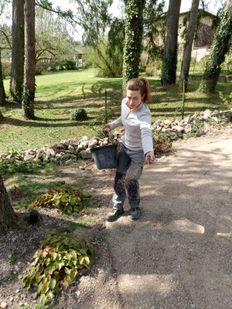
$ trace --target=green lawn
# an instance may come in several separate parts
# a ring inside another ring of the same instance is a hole
[[[22,150],[30,148],[41,148],[45,145],[51,145],[65,139],[74,138],[78,138],[84,135],[93,136],[96,130],[104,124],[104,114],[105,90],[107,90],[108,111],[109,119],[114,119],[119,113],[122,94],[122,80],[119,78],[101,78],[95,77],[95,70],[90,69],[82,71],[62,72],[42,75],[36,77],[37,88],[36,93],[35,113],[39,120],[27,121],[22,118],[20,107],[14,104],[0,108],[6,118],[0,125],[1,130],[0,141],[0,152],[4,152],[11,149],[18,150]],[[218,83],[218,93],[209,97],[196,91],[198,86],[199,81],[193,80],[190,83],[190,90],[186,95],[186,115],[198,111],[208,109],[224,109],[232,107],[232,101],[231,88],[229,83]],[[177,87],[173,87],[166,89],[160,87],[160,82],[158,77],[154,78],[149,77],[153,92],[153,100],[150,106],[153,116],[154,121],[160,118],[175,118],[181,116],[182,96]],[[72,121],[70,115],[72,110],[81,107],[85,107],[90,120],[83,122],[78,122]],[[6,91],[9,87],[9,81],[5,80],[5,85]]]

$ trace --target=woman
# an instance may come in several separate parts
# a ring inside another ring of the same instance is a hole
[[[112,199],[113,203],[113,212],[108,213],[107,219],[110,223],[116,220],[124,213],[124,208],[123,208],[127,192],[130,208],[130,214],[132,219],[135,220],[139,219],[141,215],[139,184],[139,179],[142,173],[144,163],[145,159],[150,164],[155,161],[151,125],[151,113],[146,103],[150,98],[150,87],[148,82],[145,78],[138,77],[128,81],[126,88],[126,98],[122,99],[121,110],[121,116],[114,121],[104,126],[103,130],[108,132],[121,125],[124,125],[125,130],[120,147],[114,183],[114,194]]]

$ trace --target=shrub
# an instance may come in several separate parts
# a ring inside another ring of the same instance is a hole
[[[53,299],[54,295],[60,287],[67,288],[75,279],[78,275],[80,270],[83,268],[88,268],[93,257],[93,247],[84,239],[72,236],[66,232],[55,232],[53,231],[48,234],[42,242],[40,248],[35,253],[22,280],[23,286],[28,288],[37,287],[37,292],[40,296],[40,302],[42,306]]]
[[[87,114],[85,109],[81,108],[77,109],[76,109],[71,112],[71,116],[72,120],[81,121],[87,120],[88,118]]]
[[[54,60],[50,62],[48,67],[47,70],[50,71],[54,71],[69,70],[73,70],[77,69],[76,62],[75,60],[71,59],[64,59],[62,60]]]
[[[96,48],[91,48],[88,53],[87,60],[90,63],[97,68],[98,68],[98,76],[101,77],[117,77],[122,75],[122,68],[123,58],[122,49],[119,49],[116,45],[112,51],[110,48],[109,42],[105,41],[100,43],[99,43]]]
[[[161,132],[155,131],[153,137],[153,141],[155,148],[154,152],[155,152],[156,155],[160,155],[165,153],[169,153],[171,151],[172,147],[172,139],[171,141],[170,136],[167,135],[166,132]]]
[[[61,62],[59,61],[52,60],[49,64],[48,69],[46,70],[53,72],[59,71],[64,69],[62,66]]]
[[[79,190],[73,188],[69,186],[65,187],[67,188],[61,189],[53,188],[48,190],[48,193],[38,196],[38,198],[31,204],[27,207],[30,209],[37,207],[55,208],[59,209],[64,213],[69,215],[74,213],[78,213],[79,211],[83,209],[84,205],[83,206],[84,198],[83,193]]]
[[[63,65],[66,69],[67,70],[73,70],[77,69],[76,64],[76,62],[72,59],[67,59],[63,61]]]
[[[36,64],[36,75],[40,75],[43,73],[41,72],[47,71],[49,64],[41,61],[38,61]]]
[[[232,49],[231,52],[230,52],[226,55],[224,63],[222,64],[222,68],[226,73],[227,74],[231,74],[232,72]]]

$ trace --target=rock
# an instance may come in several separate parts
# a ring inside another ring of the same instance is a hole
[[[210,117],[212,113],[209,109],[206,109],[203,113],[203,117],[202,117],[204,120],[208,120],[209,116]]]
[[[56,153],[56,151],[52,148],[47,148],[46,151],[46,155],[53,156],[54,157]]]
[[[65,151],[66,148],[68,148],[64,145],[66,144],[59,143],[61,144],[57,144],[56,147],[57,151]]]
[[[81,142],[78,146],[79,149],[84,149],[88,148],[88,141],[81,141]]]
[[[75,152],[75,147],[72,145],[68,145],[68,150],[69,152],[74,154]]]
[[[78,289],[75,293],[77,298],[81,297],[80,296],[80,291]]]
[[[15,157],[14,156],[12,153],[9,153],[6,157],[7,160],[9,160]]]
[[[184,130],[183,126],[177,125],[176,125],[172,127],[172,130],[176,131],[181,133],[181,132],[185,131]]]
[[[92,139],[89,143],[89,148],[91,149],[95,147],[97,144],[98,146],[98,140],[96,139]]]
[[[0,308],[7,308],[7,303],[3,301],[0,303]]]
[[[171,123],[172,122],[168,119],[167,119],[163,121],[163,123],[165,126],[169,126]]]
[[[42,219],[41,214],[40,216],[39,212],[34,209],[33,209],[27,213],[26,214],[24,220],[29,224],[34,224],[39,223]]]
[[[35,160],[44,160],[45,156],[45,154],[43,150],[39,150],[37,153],[35,158],[37,159]]]
[[[80,155],[81,155],[83,159],[91,159],[92,157],[90,150],[91,149],[88,149],[80,151]]]
[[[188,124],[184,127],[184,132],[187,133],[191,132],[191,126],[192,125]]]
[[[34,159],[34,156],[32,155],[25,155],[24,157],[24,161],[29,161]]]
[[[82,136],[81,141],[80,139],[81,142],[86,141],[90,140],[89,139],[88,136]]]

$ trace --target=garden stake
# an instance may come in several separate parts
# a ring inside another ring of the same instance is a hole
[[[105,88],[105,124],[109,123],[108,122],[108,117],[107,102],[107,91]]]
[[[182,119],[184,119],[185,107],[185,82],[186,82],[184,78],[183,82],[183,86],[182,97]]]

